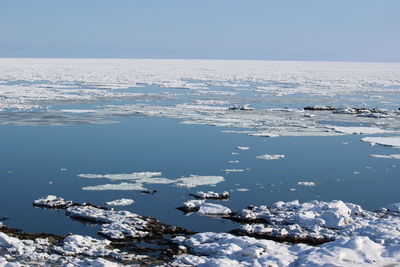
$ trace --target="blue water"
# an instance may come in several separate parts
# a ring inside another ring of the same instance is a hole
[[[31,204],[33,200],[51,193],[78,202],[89,202],[100,205],[107,201],[123,197],[135,199],[135,204],[121,208],[144,215],[153,216],[164,222],[198,231],[228,231],[237,227],[236,223],[194,215],[186,216],[174,209],[190,198],[187,194],[202,190],[220,191],[247,188],[248,192],[232,191],[230,200],[222,203],[235,211],[252,204],[270,204],[279,200],[287,201],[297,199],[304,201],[316,199],[323,200],[339,199],[359,204],[371,210],[399,201],[398,195],[400,167],[399,160],[371,158],[370,154],[395,154],[394,148],[369,145],[360,141],[360,136],[351,135],[332,137],[287,137],[271,138],[251,137],[243,134],[221,133],[226,129],[209,126],[179,124],[179,120],[162,118],[122,118],[118,124],[96,125],[78,125],[58,127],[36,126],[0,126],[0,180],[0,217],[9,217],[8,226],[21,228],[29,232],[49,232],[59,234],[73,233],[95,235],[98,227],[83,224],[66,217],[64,212],[34,208]],[[174,187],[170,185],[145,185],[149,189],[158,191],[153,195],[142,194],[138,191],[83,191],[81,187],[109,183],[107,179],[87,179],[76,177],[81,173],[128,173],[141,171],[161,171],[165,178],[174,179],[192,174],[203,175],[222,175],[226,180],[215,187],[203,186],[190,189]],[[285,159],[267,161],[254,158],[262,154],[285,154]],[[315,181],[316,187],[297,186],[298,181]],[[225,173],[223,169],[242,168],[251,170],[238,173]],[[249,146],[252,150],[238,151],[235,146]],[[229,160],[239,160],[240,164],[230,164]],[[236,151],[240,155],[231,155]],[[68,171],[59,171],[64,167]]]

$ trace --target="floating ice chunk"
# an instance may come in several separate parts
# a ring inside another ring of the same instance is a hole
[[[251,190],[250,189],[244,188],[237,188],[236,191],[242,192],[246,192]]]
[[[200,191],[194,194],[189,194],[192,196],[199,199],[226,199],[230,197],[230,196],[229,192],[225,191],[221,193],[210,191],[206,192]]]
[[[377,144],[386,146],[399,147],[400,147],[400,137],[366,137],[361,139],[362,141],[370,143],[372,145]]]
[[[225,181],[224,177],[220,176],[205,176],[191,175],[188,177],[184,177],[176,179],[176,183],[175,186],[180,187],[192,188],[197,186],[210,185],[214,185],[219,183]]]
[[[67,169],[65,168],[60,168],[60,171],[67,171]]]
[[[376,158],[394,159],[400,159],[400,154],[392,154],[388,155],[376,154],[372,154],[369,156]]]
[[[297,182],[298,185],[307,186],[315,186],[316,185],[315,182],[308,182],[304,181],[306,182]]]
[[[163,174],[160,172],[133,172],[135,173],[121,174],[104,174],[106,175],[98,174],[80,174],[77,176],[84,178],[96,178],[96,179],[100,178],[104,178],[112,180],[138,180],[155,177],[157,176],[161,176]]]
[[[234,161],[229,161],[229,163],[236,164],[240,163],[239,162],[238,160],[232,160]]]
[[[219,204],[209,203],[204,203],[204,204],[200,206],[198,213],[202,215],[227,215],[232,213],[232,211],[228,208]]]
[[[59,110],[60,112],[69,113],[93,113],[98,111],[96,110],[80,109],[63,109]]]
[[[134,203],[134,200],[130,199],[122,198],[123,199],[118,199],[113,201],[107,202],[106,201],[106,205],[113,206],[125,206],[130,205]]]
[[[244,169],[224,169],[224,171],[228,173],[235,172],[243,172],[247,170]]]
[[[251,136],[266,137],[279,137],[279,134],[276,134],[268,132],[253,132],[255,133],[250,133],[247,135]]]
[[[272,160],[281,159],[285,157],[286,156],[277,154],[275,155],[266,154],[262,155],[256,156],[256,158],[266,160]]]
[[[83,187],[82,190],[95,191],[105,191],[109,190],[118,191],[133,191],[138,190],[136,191],[146,190],[146,189],[142,184],[138,183],[122,183],[118,184],[107,184],[92,186]]]
[[[250,150],[250,147],[242,146],[237,146],[237,149],[240,150]]]
[[[52,195],[48,195],[47,197],[34,200],[33,204],[36,206],[46,207],[51,208],[64,208],[69,206],[73,204],[73,202],[71,201],[67,201],[62,198]]]
[[[387,133],[391,131],[384,130],[380,128],[376,127],[351,127],[331,126],[326,126],[327,128],[332,129],[340,133],[351,134],[376,134]]]
[[[183,206],[176,208],[184,212],[191,212],[198,211],[201,205],[202,205],[206,202],[205,201],[204,199],[198,199],[194,200],[190,200],[183,203]]]

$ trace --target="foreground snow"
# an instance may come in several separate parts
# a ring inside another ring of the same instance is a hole
[[[137,262],[146,258],[146,256],[137,255],[133,253],[122,252],[118,249],[112,247],[110,241],[106,240],[101,240],[90,237],[78,235],[70,235],[66,237],[56,245],[48,239],[37,238],[33,240],[21,240],[10,236],[4,233],[0,232],[0,266],[10,267],[29,266],[89,266],[110,267],[123,265],[111,261]]]
[[[386,247],[369,239],[368,237],[342,237],[332,242],[317,247],[301,244],[296,245],[284,244],[268,240],[260,240],[248,237],[239,237],[226,233],[209,233],[196,234],[189,238],[177,238],[176,242],[185,247],[191,254],[187,254],[176,256],[173,266],[285,266],[385,266],[394,266],[400,263],[400,246]]]
[[[35,201],[34,204],[53,208],[58,207],[66,209],[68,216],[101,224],[100,233],[110,240],[101,240],[90,237],[72,234],[65,237],[51,237],[22,240],[1,232],[8,229],[0,223],[0,266],[117,266],[134,263],[149,264],[148,257],[131,251],[122,252],[121,242],[116,249],[111,240],[133,240],[133,243],[125,243],[129,246],[138,242],[145,242],[147,237],[151,244],[167,242],[167,249],[174,247],[170,242],[174,242],[176,246],[173,251],[174,255],[167,264],[174,266],[397,266],[400,262],[400,203],[394,203],[376,212],[365,211],[360,206],[342,201],[313,201],[302,203],[297,201],[276,203],[272,206],[252,206],[234,214],[230,209],[218,204],[207,203],[203,200],[192,200],[185,203],[186,207],[196,208],[200,214],[218,216],[244,223],[241,229],[232,232],[237,234],[258,236],[261,240],[246,236],[238,236],[231,233],[217,233],[207,232],[194,234],[182,229],[164,224],[156,220],[126,211],[118,211],[88,204],[74,203],[55,196],[49,196]],[[320,246],[311,246],[313,240],[319,240]],[[296,244],[281,241],[290,241],[301,242]],[[214,195],[212,191],[206,195]]]

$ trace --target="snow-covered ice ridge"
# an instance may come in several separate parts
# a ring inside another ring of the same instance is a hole
[[[199,266],[328,266],[396,266],[400,264],[400,203],[394,203],[376,212],[365,211],[358,205],[336,201],[329,202],[313,201],[300,204],[297,200],[290,202],[276,202],[273,207],[261,206],[254,206],[243,210],[230,218],[240,222],[248,222],[240,230],[229,233],[216,233],[208,232],[196,234],[190,237],[177,237],[175,240],[187,254],[176,256],[172,265]],[[211,213],[200,212],[204,215],[217,215],[226,217],[227,213],[223,213],[223,208],[210,206]],[[196,209],[207,211],[209,204],[203,200],[196,203]],[[322,244],[314,247],[308,244]],[[257,239],[247,236],[254,236],[262,239]],[[249,235],[239,236],[233,234]]]
[[[375,212],[366,211],[357,205],[340,201],[323,202],[315,201],[301,203],[293,201],[291,202],[277,202],[272,207],[262,206],[245,209],[234,216],[248,222],[252,221],[257,223],[244,225],[243,229],[251,229],[260,231],[258,237],[267,237],[267,233],[277,232],[281,235],[298,235],[318,237],[324,235],[324,244],[316,246],[300,243],[295,244],[235,235],[230,233],[216,233],[208,232],[195,234],[165,225],[155,220],[147,222],[145,217],[125,211],[115,211],[87,204],[73,204],[66,209],[79,218],[101,223],[105,225],[114,224],[119,231],[133,225],[143,226],[142,222],[156,225],[156,232],[164,231],[167,236],[171,234],[177,236],[172,240],[176,245],[173,258],[168,258],[168,265],[177,266],[324,266],[393,266],[400,264],[400,203],[395,203]],[[9,235],[5,226],[0,225],[0,265],[5,266],[38,265],[83,266],[119,266],[126,263],[149,264],[148,256],[122,251],[121,244],[116,249],[111,241],[71,234],[66,237],[48,238],[35,238],[31,240],[18,239]],[[206,203],[202,200],[196,200],[200,209],[204,206],[205,215],[229,216],[230,210],[226,208],[222,213],[221,205]],[[66,200],[53,196],[42,199],[36,203],[45,203],[49,206],[56,206]],[[151,234],[148,238],[155,238]]]
[[[375,242],[365,236],[341,237],[334,241],[315,247],[303,244],[295,244],[280,243],[269,240],[262,240],[249,237],[240,237],[227,233],[217,233],[207,232],[194,235],[189,238],[177,237],[176,241],[182,248],[190,253],[177,256],[171,266],[272,266],[276,267],[281,266],[336,266],[340,267],[353,266],[397,266],[400,262],[400,248],[395,246],[389,247]]]
[[[120,249],[114,247],[111,241],[96,239],[91,237],[72,234],[54,241],[54,237],[40,237],[32,239],[19,239],[11,236],[16,234],[14,233],[9,234],[5,233],[10,229],[4,226],[0,228],[0,266],[9,267],[32,266],[100,266],[108,267],[122,266],[122,262],[128,264],[133,262],[138,263],[146,261],[147,256],[133,253],[122,252]]]
[[[329,202],[319,201],[313,201],[302,203],[296,200],[291,202],[278,202],[271,206],[251,206],[234,215],[233,219],[245,223],[238,231],[238,233],[254,236],[262,236],[266,238],[278,239],[285,239],[300,242],[318,243],[336,239],[339,237],[362,236],[366,236],[374,242],[387,246],[396,246],[400,250],[400,214],[398,209],[398,205],[393,204],[378,211],[374,212],[364,210],[358,205],[337,200]]]

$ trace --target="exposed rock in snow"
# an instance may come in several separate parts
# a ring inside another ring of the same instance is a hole
[[[107,202],[104,204],[111,206],[125,206],[130,205],[134,203],[134,200],[130,199],[122,198],[123,199],[119,199]]]
[[[199,210],[200,206],[204,204],[205,202],[205,200],[203,199],[198,199],[194,200],[190,200],[183,203],[183,206],[176,208],[186,213],[189,212],[194,212]]]
[[[189,194],[192,196],[199,199],[228,199],[230,196],[229,192],[225,191],[221,193],[210,191],[206,192],[200,191],[198,192],[193,194]]]
[[[228,215],[232,213],[232,211],[228,208],[219,204],[209,203],[205,203],[199,207],[198,213],[202,215]]]
[[[205,176],[191,175],[188,177],[184,177],[177,179],[176,178],[176,182],[175,186],[180,187],[192,188],[194,187],[206,185],[214,185],[219,183],[225,181],[224,177],[220,176]]]
[[[319,111],[333,111],[337,109],[335,108],[330,106],[326,106],[319,105],[315,106],[308,106],[303,108],[304,110]]]
[[[362,141],[370,143],[372,145],[377,144],[386,146],[399,147],[400,147],[400,137],[366,137],[361,139]]]
[[[265,154],[263,155],[256,156],[256,158],[266,160],[272,160],[281,159],[285,157],[284,155],[278,155],[280,154],[274,155]]]

